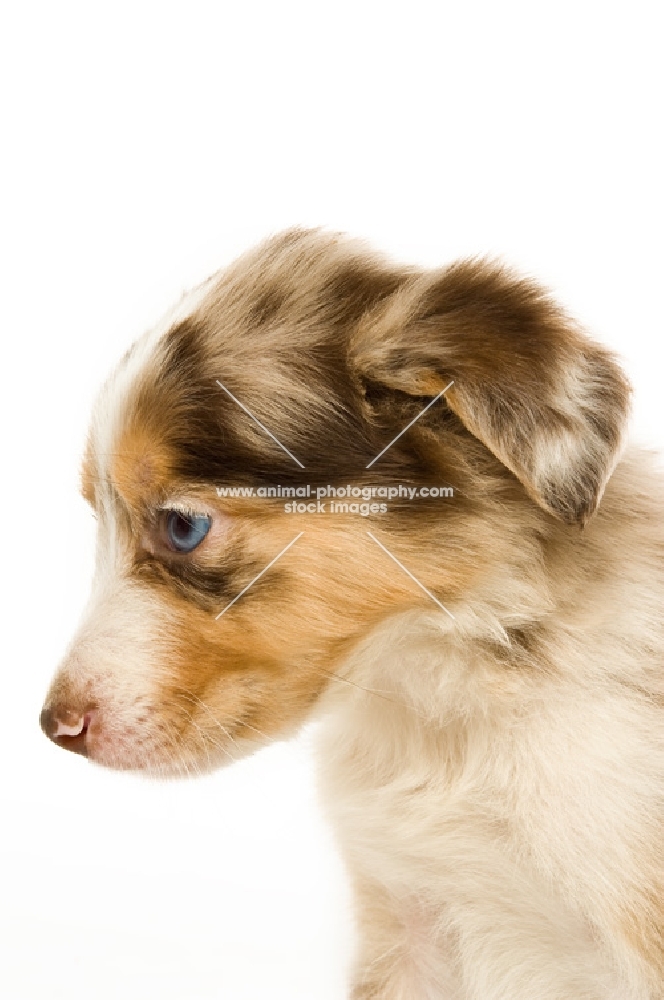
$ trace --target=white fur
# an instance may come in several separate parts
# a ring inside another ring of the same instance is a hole
[[[498,599],[487,587],[484,604],[456,610],[458,627],[434,609],[391,619],[365,638],[345,664],[344,675],[354,683],[330,689],[321,708],[325,719],[320,756],[323,794],[357,891],[360,943],[354,997],[393,1000],[652,1000],[664,996],[664,985],[621,926],[620,907],[664,868],[664,634],[661,609],[663,575],[661,505],[653,490],[650,521],[633,520],[608,542],[614,511],[645,483],[645,461],[631,454],[609,485],[605,524],[600,514],[568,557],[581,564],[605,545],[616,546],[613,573],[565,605],[565,592],[575,590],[572,572],[563,567],[539,616],[548,635],[539,673],[510,669],[502,676],[488,646],[483,646]],[[500,601],[513,599],[517,614],[527,588],[506,569]]]

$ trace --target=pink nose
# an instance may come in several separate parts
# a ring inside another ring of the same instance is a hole
[[[87,741],[87,733],[96,712],[92,707],[82,715],[56,706],[50,706],[43,709],[40,716],[40,725],[45,734],[57,745],[85,756],[88,756]]]

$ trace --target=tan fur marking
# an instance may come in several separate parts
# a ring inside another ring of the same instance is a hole
[[[134,424],[118,437],[117,450],[110,461],[110,477],[119,493],[131,508],[143,509],[152,501],[163,494],[166,488],[171,485],[170,475],[171,463],[165,448],[161,447],[151,428]]]

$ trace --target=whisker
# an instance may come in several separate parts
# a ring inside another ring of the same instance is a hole
[[[201,739],[201,743],[207,755],[209,763],[210,759],[209,751],[206,739],[202,729],[200,727],[194,720],[192,716],[186,709],[182,709],[182,710],[189,720],[192,726],[197,730],[199,734]]]
[[[239,745],[229,730],[225,728],[219,720],[214,715],[208,705],[192,692],[188,691],[178,693],[180,697],[190,698],[197,704],[207,712],[210,717],[239,749]],[[255,732],[265,740],[271,743],[276,742],[274,737],[270,736],[251,724],[241,717],[233,717],[229,720],[232,725],[247,728]]]
[[[170,760],[171,764],[175,765],[178,775],[187,777],[191,774],[189,766],[184,756],[180,751],[182,746],[182,741],[178,741],[170,732],[164,731],[163,735],[169,742],[173,748],[174,753]],[[162,764],[162,769],[165,770],[165,764]]]
[[[241,718],[235,720],[236,724],[249,729],[256,733],[260,736],[267,741],[272,743],[276,742],[275,738],[267,735],[261,730]]]
[[[188,692],[180,692],[180,697],[189,698],[196,704],[203,708],[212,720],[233,743],[237,746],[237,742],[232,735],[221,723],[214,715],[208,705],[207,705],[196,695],[192,692],[186,691]]]
[[[189,719],[191,723],[197,730],[201,737],[201,741],[205,749],[211,766],[212,762],[209,753],[210,744],[220,750],[228,756],[231,761],[236,762],[237,758],[220,742],[214,739],[209,733],[205,733],[203,729],[195,722],[191,714],[184,707],[183,710]],[[218,724],[222,730],[224,727]]]

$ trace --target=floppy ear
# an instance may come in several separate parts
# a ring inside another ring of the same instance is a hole
[[[410,278],[359,326],[351,343],[351,360],[361,378],[414,395],[436,395],[453,381],[444,398],[464,424],[521,481],[532,499],[564,522],[584,524],[596,508],[619,455],[629,404],[630,386],[610,352],[589,340],[536,283],[515,277],[504,268],[487,261],[461,261],[443,272],[421,274]]]

